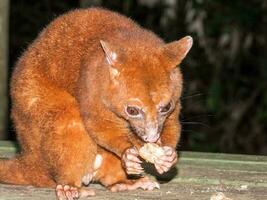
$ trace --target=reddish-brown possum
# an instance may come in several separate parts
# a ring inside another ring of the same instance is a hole
[[[180,108],[180,97],[182,89],[182,76],[178,66],[184,58],[192,46],[192,38],[188,36],[176,41],[167,44],[153,33],[141,27],[128,18],[107,10],[95,8],[72,11],[57,18],[46,27],[18,60],[11,81],[12,116],[22,152],[12,159],[0,161],[0,182],[5,183],[52,187],[56,187],[58,199],[73,199],[83,196],[94,195],[92,191],[81,186],[93,180],[98,181],[113,191],[130,190],[140,188],[151,190],[159,185],[145,177],[137,180],[131,180],[127,178],[127,174],[142,174],[141,162],[138,157],[138,148],[145,143],[157,143],[161,145],[165,153],[154,165],[159,173],[165,173],[173,166],[177,159],[175,148],[180,136],[180,125],[178,119]]]

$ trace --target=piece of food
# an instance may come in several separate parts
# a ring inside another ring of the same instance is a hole
[[[147,143],[139,149],[139,154],[142,158],[148,162],[149,162],[154,164],[157,159],[164,155],[164,151],[163,148],[158,145],[154,143]]]
[[[219,192],[217,193],[212,195],[210,199],[211,200],[233,200],[229,198],[228,198],[223,194],[225,193]]]

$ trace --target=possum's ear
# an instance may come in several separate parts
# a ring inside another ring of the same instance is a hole
[[[161,51],[165,57],[166,59],[166,56],[170,64],[170,68],[174,68],[181,63],[191,48],[193,43],[193,40],[191,36],[187,36],[177,41],[172,42],[165,45],[161,48]]]
[[[106,59],[110,66],[111,64],[111,66],[115,65],[118,60],[118,56],[116,51],[114,47],[108,43],[102,40],[100,40],[100,43],[103,50],[105,54]]]
[[[119,74],[119,72],[116,66],[118,64],[119,60],[119,55],[121,52],[122,51],[107,42],[100,40],[100,43],[105,55],[106,60],[109,65],[108,65],[111,78],[111,79],[115,79]]]

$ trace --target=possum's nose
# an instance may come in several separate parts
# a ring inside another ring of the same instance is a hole
[[[154,143],[159,139],[159,134],[156,135],[154,136],[155,135],[151,136],[144,136],[144,138],[145,142]]]
[[[149,142],[153,143],[157,141],[159,138],[158,127],[156,123],[152,124],[148,124],[146,128],[144,137],[143,138],[145,142]]]

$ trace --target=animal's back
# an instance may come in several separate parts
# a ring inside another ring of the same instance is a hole
[[[39,36],[24,54],[19,61],[17,65],[13,77],[17,79],[18,74],[34,78],[36,73],[44,77],[57,86],[68,90],[72,94],[75,88],[75,84],[79,76],[79,71],[85,55],[88,55],[86,59],[91,55],[91,59],[102,59],[102,51],[99,41],[101,40],[112,41],[126,47],[137,48],[141,46],[145,46],[161,44],[162,42],[158,37],[151,32],[147,31],[139,26],[131,20],[119,14],[106,10],[98,8],[89,8],[91,9],[75,10],[63,15],[55,20],[45,29],[41,32]],[[21,73],[21,69],[25,71],[25,73]],[[15,72],[20,71],[20,73]]]

